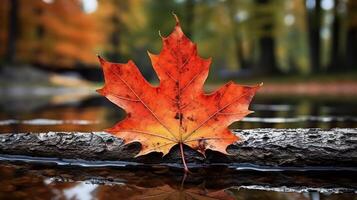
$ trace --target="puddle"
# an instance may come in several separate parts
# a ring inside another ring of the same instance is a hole
[[[309,199],[314,200],[313,195],[325,199],[351,199],[355,198],[357,187],[356,181],[350,179],[351,176],[356,176],[357,172],[338,171],[292,172],[285,172],[239,171],[230,169],[226,167],[217,167],[201,169],[194,169],[184,180],[182,170],[163,167],[142,168],[138,167],[134,168],[91,167],[65,166],[55,166],[48,164],[26,164],[17,162],[13,163],[0,161],[0,199],[12,199],[17,198],[30,199],[33,195],[45,197],[49,199],[115,199],[157,199],[199,199]]]

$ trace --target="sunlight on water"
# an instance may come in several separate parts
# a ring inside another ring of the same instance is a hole
[[[75,186],[71,188],[67,189],[66,188],[63,192],[67,199],[68,199],[87,200],[92,198],[92,193],[97,189],[98,185],[94,184],[90,184],[81,182]]]

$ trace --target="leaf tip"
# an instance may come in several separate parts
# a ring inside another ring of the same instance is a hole
[[[127,62],[127,64],[132,66],[136,64],[135,63],[133,60],[129,59]]]
[[[112,129],[114,128],[107,128],[103,130],[108,133],[113,134]],[[99,90],[101,90],[100,88]],[[98,90],[97,89],[97,91],[98,91]]]
[[[97,57],[101,64],[103,64],[105,62],[103,58],[98,54],[96,54]]]
[[[150,51],[146,50],[148,51],[146,51],[148,56],[149,56],[150,59],[153,55]]]
[[[103,88],[99,89],[97,89],[96,92],[100,94],[103,94]]]
[[[156,58],[158,56],[154,54],[149,51],[147,51],[147,53],[150,59],[152,60]]]
[[[227,82],[225,86],[228,87],[233,84],[235,84],[234,81],[231,80]]]
[[[212,63],[212,57],[207,57],[209,58],[205,58],[203,59],[204,61],[205,62],[209,65]],[[210,66],[208,66],[208,67],[209,67]]]

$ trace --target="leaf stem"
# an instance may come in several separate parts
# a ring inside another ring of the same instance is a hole
[[[184,153],[183,147],[183,143],[181,142],[179,143],[180,147],[181,156],[184,167],[185,174],[189,172],[189,170],[186,163]]]

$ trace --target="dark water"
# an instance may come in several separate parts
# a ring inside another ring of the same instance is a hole
[[[357,199],[353,189],[347,189],[357,187],[356,182],[351,181],[351,176],[356,176],[357,172],[268,172],[246,171],[236,171],[222,168],[208,169],[196,171],[183,180],[182,171],[176,171],[165,168],[159,168],[147,170],[143,169],[87,168],[79,168],[70,166],[59,168],[52,166],[21,164],[1,164],[0,169],[0,199],[104,199],[204,199],[231,199],[248,200],[252,199],[281,200],[309,200],[329,199],[333,200],[342,199]]]
[[[356,172],[311,172],[288,173],[282,172],[232,171],[225,169],[215,169],[211,171],[200,171],[184,179],[181,171],[174,171],[165,168],[149,169],[82,168],[78,167],[31,164],[0,162],[0,199],[242,199],[256,199],[301,200],[310,199],[314,200],[325,199],[357,199],[356,191],[357,185]],[[124,117],[124,112],[102,97],[85,94],[81,95],[38,95],[22,97],[10,96],[3,96],[0,101],[0,133],[17,132],[80,131],[100,131],[113,125]],[[357,127],[357,97],[303,97],[299,96],[279,97],[256,96],[250,109],[256,112],[246,117],[243,121],[233,124],[231,128],[311,128]]]

